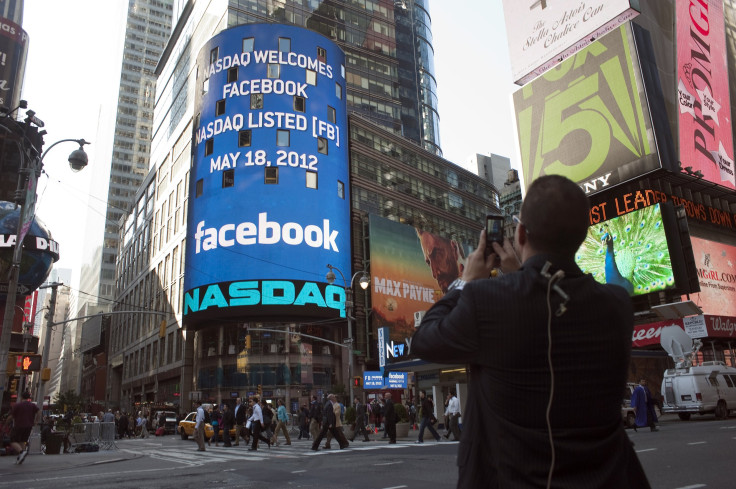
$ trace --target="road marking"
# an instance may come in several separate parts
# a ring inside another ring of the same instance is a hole
[[[305,470],[295,470],[297,471],[293,471],[290,473],[295,474],[308,472]]]
[[[396,486],[384,488],[382,489],[399,489],[406,488],[409,486],[403,485],[399,486]]]
[[[675,489],[696,489],[706,487],[708,486],[704,484],[694,484],[696,485],[685,486],[678,488]]]
[[[689,445],[694,445],[705,444],[708,442],[704,441],[701,441],[697,442],[693,442],[687,444]]]
[[[656,451],[658,449],[656,448],[649,448],[651,449],[646,449],[636,450],[637,453],[640,453],[652,451]]]
[[[398,464],[402,464],[404,462],[400,461],[395,461],[397,462],[391,462],[372,464],[375,466],[385,466]]]

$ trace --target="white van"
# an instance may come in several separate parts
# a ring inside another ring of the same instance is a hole
[[[661,390],[663,401],[661,413],[677,413],[681,420],[689,420],[692,413],[702,414],[715,413],[716,418],[727,418],[731,410],[736,410],[736,368],[726,366],[722,361],[707,361],[698,366],[665,370]]]

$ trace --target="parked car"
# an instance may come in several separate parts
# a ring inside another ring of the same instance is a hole
[[[183,420],[179,422],[178,431],[182,439],[185,440],[190,436],[194,436],[194,431],[196,415],[196,412],[191,412]],[[210,423],[205,423],[205,433],[204,431],[205,440],[209,440],[214,435],[214,431]],[[234,440],[236,430],[234,427],[229,430],[230,438]],[[222,437],[222,430],[219,435]]]

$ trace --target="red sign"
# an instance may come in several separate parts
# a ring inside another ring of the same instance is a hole
[[[684,329],[683,321],[680,319],[676,319],[672,320],[669,320],[639,325],[635,325],[632,337],[632,347],[641,347],[660,344],[660,335],[663,327],[675,325]]]

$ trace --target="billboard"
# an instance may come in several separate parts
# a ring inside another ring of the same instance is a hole
[[[700,292],[692,294],[688,297],[699,306],[705,314],[710,314],[722,316],[736,317],[736,247],[729,245],[692,236],[691,238],[700,286]],[[688,300],[684,296],[682,300]]]
[[[503,4],[513,77],[516,84],[522,85],[563,61],[605,34],[638,15],[639,7],[639,0],[599,0],[591,1],[569,0],[503,0]]]
[[[730,101],[723,7],[722,0],[701,0],[689,2],[679,1],[676,8],[678,96],[679,106],[679,140],[681,171],[696,174],[704,179],[731,189],[736,188],[736,179],[734,163],[732,125],[730,117]]]
[[[427,311],[446,291],[450,284],[462,274],[465,258],[473,245],[461,242],[374,215],[370,215],[371,296],[372,312],[371,317],[375,328],[389,327],[389,337],[385,337],[383,350],[391,352],[385,360],[391,362],[395,356],[409,351],[408,346],[399,348],[414,332],[414,312]]]
[[[533,180],[545,174],[563,175],[578,183],[587,194],[593,194],[662,167],[657,154],[654,134],[631,28],[626,24],[592,44],[513,94],[524,185],[528,187]]]
[[[652,293],[675,287],[675,274],[660,204],[656,204],[609,220],[590,226],[586,238],[576,254],[576,262],[585,273],[590,273],[598,283],[618,285],[626,289],[630,296]]]
[[[28,47],[28,36],[21,26],[6,18],[0,17],[0,107],[7,111],[16,109],[20,99]]]
[[[344,54],[336,44],[319,34],[299,27],[275,24],[250,24],[227,29],[211,39],[199,53],[195,109],[194,152],[190,183],[184,300],[184,320],[189,327],[203,320],[226,317],[255,319],[299,317],[328,318],[345,317],[345,293],[342,283],[326,284],[327,263],[351,277],[349,168],[348,161]]]

